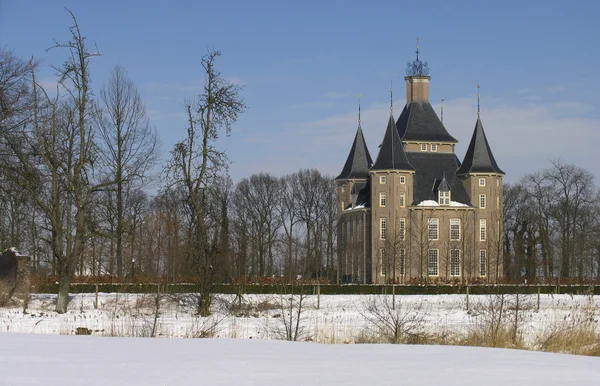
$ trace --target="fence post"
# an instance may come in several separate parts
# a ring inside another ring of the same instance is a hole
[[[469,285],[467,285],[466,288],[466,308],[468,312],[469,310]]]
[[[540,292],[541,290],[539,285],[538,284],[537,299],[537,311],[541,310],[540,309]]]
[[[393,304],[392,309],[395,310],[395,284],[392,284],[392,296]]]
[[[98,287],[98,283],[96,283],[95,286],[95,309],[98,309],[98,293],[99,289]]]

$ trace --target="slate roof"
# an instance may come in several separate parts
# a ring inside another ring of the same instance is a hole
[[[367,147],[361,127],[359,122],[359,124],[351,149],[345,164],[340,174],[335,180],[355,178],[367,178],[369,168],[373,163],[373,162]]]
[[[433,200],[437,201],[438,198],[435,191],[441,183],[445,175],[446,183],[451,191],[451,200],[462,203],[467,205],[471,205],[471,201],[466,190],[461,180],[454,173],[460,165],[460,161],[454,153],[408,152],[407,155],[409,162],[415,167],[417,171],[414,176],[414,181],[413,206],[425,200]]]
[[[457,143],[458,141],[450,135],[438,117],[430,103],[427,101],[414,101],[405,105],[405,106],[396,124],[400,135],[403,141],[424,141]]]
[[[375,163],[370,170],[387,170],[391,169],[398,170],[405,170],[414,171],[415,169],[409,162],[406,156],[400,135],[398,133],[394,119],[393,114],[390,114],[386,131]]]
[[[367,182],[359,182],[355,183],[353,187],[353,191],[358,189],[358,196],[356,201],[355,206],[362,206],[366,208],[370,207],[370,180],[367,180]],[[346,205],[345,209],[349,209],[353,206],[351,202]]]
[[[494,158],[488,142],[479,116],[478,116],[474,131],[468,148],[462,164],[456,172],[457,175],[464,175],[470,173],[496,173],[504,175],[505,174],[498,166]]]

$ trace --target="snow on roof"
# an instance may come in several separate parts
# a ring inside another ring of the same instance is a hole
[[[422,207],[439,207],[440,205],[437,201],[433,200],[425,200],[416,205]],[[469,205],[454,201],[451,201],[449,206],[454,207],[469,207]]]
[[[365,208],[365,204],[363,203],[364,204],[355,205],[354,207],[350,207],[344,210],[347,211],[360,208]]]

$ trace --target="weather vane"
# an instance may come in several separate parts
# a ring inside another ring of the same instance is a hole
[[[406,74],[409,76],[428,76],[429,72],[428,63],[426,62],[422,62],[419,58],[419,40],[417,37],[416,54],[416,59],[412,62],[408,62],[407,65]]]

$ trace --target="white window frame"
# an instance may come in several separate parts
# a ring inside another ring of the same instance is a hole
[[[404,275],[406,274],[405,267],[405,250],[404,248],[400,248],[399,253],[399,275],[405,276]]]
[[[439,191],[438,194],[438,203],[441,205],[450,205],[451,197],[451,192],[449,191]]]
[[[486,185],[486,179],[484,178],[479,178],[479,187],[485,187]]]
[[[387,272],[387,252],[385,248],[380,248],[380,272],[382,276],[385,276]]]
[[[497,209],[500,209],[500,198],[501,197],[497,196],[496,205],[497,203],[496,207],[497,205]]]
[[[479,208],[482,209],[486,209],[487,200],[486,199],[486,194],[480,194],[479,197]]]
[[[479,233],[480,237],[480,241],[486,241],[487,237],[487,228],[486,219],[480,219]]]
[[[429,249],[428,252],[428,276],[439,276],[439,249]]]
[[[344,211],[345,209],[345,201],[342,200],[341,203],[341,210]]]
[[[423,152],[427,152],[428,147],[427,144],[421,144],[421,151]]]
[[[380,192],[379,199],[379,206],[382,207],[386,207],[386,193],[384,192]]]
[[[428,240],[432,241],[436,241],[439,240],[439,218],[429,218],[428,227]]]
[[[481,249],[480,252],[479,267],[480,265],[480,276],[482,277],[486,277],[487,275],[487,250],[485,249]]]
[[[400,184],[405,184],[405,176],[400,176]]]
[[[461,259],[460,249],[451,249],[450,252],[450,276],[460,276],[461,274],[461,263],[460,259]]]
[[[406,230],[406,219],[404,218],[400,218],[399,220],[399,224],[400,240],[403,241],[405,240]]]
[[[431,151],[433,152],[437,152],[437,146],[439,145],[435,144],[431,144],[430,147],[431,145]]]
[[[383,217],[381,218],[380,219],[380,240],[386,240],[387,234],[387,218]]]
[[[404,207],[406,206],[405,193],[400,193],[399,198],[399,203],[400,207]]]
[[[386,177],[385,175],[381,175],[380,177],[379,175],[379,184],[386,184]]]
[[[461,222],[459,218],[451,218],[450,221],[450,240],[453,241],[460,241],[461,239]]]

